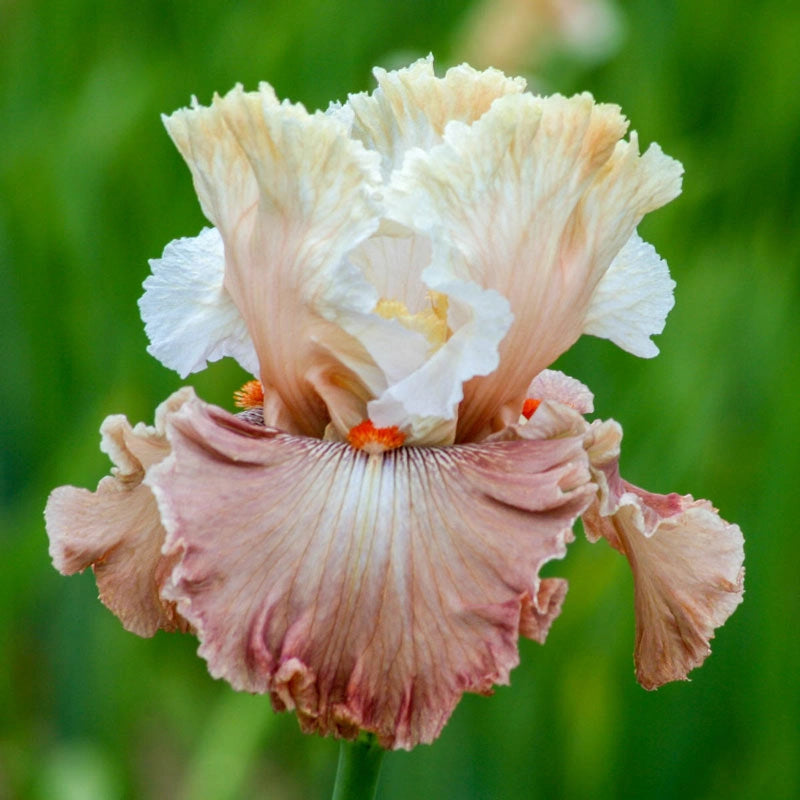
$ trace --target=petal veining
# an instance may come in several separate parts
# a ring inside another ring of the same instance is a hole
[[[295,709],[304,729],[352,737],[361,729],[375,732],[384,746],[408,748],[436,737],[464,691],[488,692],[493,684],[505,682],[518,659],[516,642],[520,633],[542,640],[563,599],[564,582],[537,578],[542,563],[563,556],[573,521],[593,497],[581,435],[440,448],[401,448],[376,457],[342,444],[292,436],[249,424],[195,400],[170,419],[171,456],[148,474],[168,532],[165,551],[181,560],[164,592],[196,629],[211,672],[239,689],[270,694],[277,709]]]
[[[331,417],[355,412],[330,407],[346,398],[334,389],[341,384],[360,384],[360,379],[343,366],[337,355],[341,349],[353,356],[359,345],[338,326],[329,322],[318,309],[319,298],[339,278],[336,272],[346,254],[378,229],[378,212],[371,196],[379,180],[377,156],[349,137],[340,121],[322,113],[308,114],[302,106],[278,103],[271,88],[264,83],[257,92],[244,92],[239,86],[209,106],[179,110],[165,120],[169,132],[189,165],[204,211],[221,233],[225,249],[225,286],[248,326],[259,360],[261,383],[275,387],[294,416],[298,430],[320,436]],[[359,388],[349,402],[359,403]]]

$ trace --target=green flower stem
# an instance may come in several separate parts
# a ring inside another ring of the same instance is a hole
[[[340,745],[338,765],[332,800],[374,800],[376,793],[380,770],[385,751],[377,743],[371,735],[368,740],[347,741],[343,740]]]

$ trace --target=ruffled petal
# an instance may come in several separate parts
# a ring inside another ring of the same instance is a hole
[[[649,493],[624,481],[619,475],[618,466],[621,431],[616,422],[593,423],[587,442],[593,474],[600,488],[598,498],[583,517],[584,527],[590,541],[603,537],[629,560],[634,578],[636,617],[635,659],[637,679],[645,689],[654,689],[669,681],[686,679],[689,671],[702,664],[711,651],[709,644],[716,628],[724,623],[742,600],[744,573],[743,535],[739,527],[724,521],[709,502],[675,494],[663,495]]]
[[[616,106],[596,104],[590,95],[540,98],[526,94],[501,96],[472,126],[453,121],[446,128],[442,144],[426,152],[417,148],[407,153],[402,169],[394,173],[387,202],[391,217],[432,237],[434,263],[446,263],[455,275],[499,291],[510,300],[515,322],[500,348],[501,366],[490,375],[467,383],[459,421],[459,441],[480,438],[503,424],[498,418],[504,405],[518,410],[531,379],[569,347],[580,336],[594,290],[644,214],[675,196],[680,188],[680,166],[654,146],[640,158],[634,133],[630,142],[619,141],[628,124]]]
[[[235,358],[242,367],[253,375],[258,374],[258,360],[245,322],[224,285],[225,261],[223,242],[217,230],[206,228],[197,237],[177,239],[166,246],[162,258],[149,261],[153,273],[144,282],[145,293],[139,301],[140,310],[150,344],[148,352],[184,378],[189,374],[203,370],[209,363],[227,356]]]
[[[538,580],[541,564],[564,554],[574,518],[584,510],[596,490],[589,477],[582,436],[563,435],[547,440],[526,439],[446,448],[403,448],[371,457],[344,444],[293,436],[254,426],[195,399],[170,418],[171,455],[148,474],[168,532],[165,551],[181,560],[164,592],[195,627],[211,672],[241,690],[270,693],[276,709],[295,709],[304,729],[354,738],[360,729],[375,732],[384,746],[406,748],[435,739],[464,691],[488,692],[494,683],[504,683],[518,659],[516,640],[520,632],[542,641],[562,602],[565,585],[557,579]]]
[[[132,428],[123,416],[107,417],[101,428],[102,440],[101,449],[109,455],[114,465],[111,476],[103,478],[94,493],[75,487],[60,487],[51,493],[45,511],[46,526],[50,540],[50,554],[55,567],[63,574],[74,574],[91,565],[94,570],[101,600],[122,622],[125,628],[141,636],[152,636],[158,629],[187,630],[187,623],[176,611],[174,603],[162,600],[159,593],[176,559],[161,554],[164,537],[158,509],[150,489],[142,483],[147,470],[164,459],[170,451],[163,432],[165,420],[191,396],[191,390],[181,390],[160,406],[156,414],[156,427],[140,424]]]
[[[663,331],[668,314],[674,305],[673,291],[676,283],[670,278],[667,263],[660,258],[653,247],[634,234],[617,255],[597,286],[585,319],[584,333],[609,339],[620,347],[637,356],[649,358],[658,354],[659,350],[649,337]]]
[[[378,213],[372,195],[379,181],[379,157],[348,136],[345,126],[329,114],[308,114],[301,105],[279,104],[270,86],[262,84],[257,92],[246,93],[239,86],[223,97],[215,97],[210,107],[185,108],[164,119],[167,129],[190,167],[204,211],[223,236],[226,260],[225,285],[246,323],[258,355],[262,383],[275,387],[295,419],[297,430],[320,437],[330,419],[354,414],[351,404],[363,404],[364,389],[361,379],[341,363],[340,352],[369,367],[369,356],[340,327],[327,320],[319,306],[324,293],[341,279],[337,271],[345,255],[378,229]],[[335,389],[342,385],[354,386],[348,399]],[[330,406],[345,401],[344,410]]]
[[[480,118],[498,97],[523,92],[526,84],[523,78],[509,78],[496,69],[476,70],[466,64],[449,69],[441,79],[434,75],[432,55],[401,69],[388,72],[379,68],[372,70],[379,86],[374,92],[351,95],[341,111],[348,115],[352,125],[351,134],[367,147],[381,153],[385,179],[395,169],[401,166],[406,152],[413,148],[429,149],[440,142],[446,126],[453,119],[469,124]]]

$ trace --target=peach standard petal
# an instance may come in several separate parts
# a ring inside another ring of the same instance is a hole
[[[708,501],[695,499],[691,496],[653,494],[630,484],[620,477],[618,468],[621,428],[613,422],[593,423],[587,438],[593,477],[600,487],[596,501],[583,516],[584,529],[592,542],[603,537],[629,560],[633,572],[636,616],[635,662],[637,679],[645,689],[654,689],[670,681],[686,679],[689,672],[702,664],[711,651],[709,644],[715,630],[725,622],[742,600],[744,575],[743,537],[740,528],[723,520]]]
[[[357,341],[323,316],[318,302],[328,289],[341,284],[340,268],[343,257],[377,230],[380,218],[372,195],[379,182],[379,157],[351,138],[340,121],[320,112],[309,114],[301,105],[279,104],[271,87],[262,83],[257,92],[245,92],[238,86],[209,105],[178,110],[163,121],[190,168],[203,210],[222,235],[225,258],[224,287],[247,326],[259,363],[259,376],[263,384],[274,386],[293,418],[293,428],[320,437],[329,421],[342,416],[364,418],[363,384],[345,361],[369,368],[372,363]],[[348,394],[337,391],[343,384],[354,387]]]
[[[140,424],[132,428],[125,417],[118,415],[108,417],[101,426],[102,447],[114,464],[111,475],[102,479],[95,492],[69,486],[59,487],[51,493],[44,513],[50,541],[50,554],[55,567],[65,575],[74,574],[91,565],[94,570],[101,600],[122,622],[125,628],[141,636],[152,636],[158,629],[187,630],[187,623],[176,613],[174,603],[160,599],[160,591],[176,559],[161,554],[164,537],[159,512],[150,489],[142,483],[147,470],[167,456],[170,450],[163,433],[165,419],[185,402],[191,394],[191,390],[180,390],[157,409],[155,428]]]
[[[520,633],[542,641],[562,602],[566,584],[558,579],[539,580],[538,571],[546,561],[563,556],[573,522],[594,496],[581,435],[436,448],[403,448],[372,457],[345,444],[289,435],[249,423],[194,399],[169,419],[170,456],[148,473],[167,531],[165,552],[180,559],[164,592],[196,629],[211,673],[241,690],[270,694],[276,709],[295,709],[303,729],[353,738],[360,729],[374,732],[385,747],[406,748],[435,739],[464,691],[489,692],[493,684],[507,682],[510,669],[518,663],[517,640]]]
[[[681,165],[665,156],[655,144],[640,156],[635,132],[624,142],[627,121],[617,106],[596,103],[591,95],[536,97],[527,93],[502,95],[471,126],[455,120],[446,125],[441,143],[427,151],[415,148],[407,153],[401,168],[393,174],[387,202],[390,217],[432,237],[432,263],[445,263],[453,274],[505,295],[516,319],[499,347],[500,365],[494,372],[465,382],[455,441],[476,441],[499,429],[507,418],[506,407],[518,412],[531,379],[579,339],[597,286],[645,214],[674,198],[680,190]]]
[[[480,118],[497,98],[524,91],[526,83],[522,77],[509,78],[496,69],[476,70],[466,64],[451,68],[440,78],[434,74],[433,56],[427,56],[400,70],[387,71],[377,67],[373,72],[379,86],[371,93],[350,94],[344,108],[332,107],[331,112],[342,115],[352,113],[352,135],[368,148],[381,154],[385,179],[402,164],[406,153],[413,148],[427,150],[440,143],[447,124],[454,120],[469,124]]]

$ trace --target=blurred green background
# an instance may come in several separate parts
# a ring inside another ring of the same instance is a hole
[[[497,61],[547,91],[591,90],[598,99],[620,103],[645,143],[656,140],[687,168],[682,198],[647,219],[640,230],[670,263],[678,296],[655,361],[637,360],[604,341],[585,338],[561,361],[596,391],[598,415],[615,417],[625,425],[624,475],[650,490],[690,492],[710,499],[745,531],[748,575],[746,600],[713,642],[714,654],[689,682],[646,693],[634,681],[632,585],[627,563],[608,547],[578,538],[564,563],[551,571],[571,579],[566,605],[545,647],[521,641],[522,664],[493,698],[467,696],[435,745],[387,756],[379,798],[736,798],[800,796],[797,482],[799,478],[800,186],[800,7],[794,2],[727,3],[714,0],[639,0],[617,6],[614,16],[569,34],[571,21],[526,29],[529,0],[490,3],[488,9],[452,0],[243,2],[0,2],[0,340],[4,357],[0,385],[0,643],[0,797],[69,800],[129,798],[322,798],[328,796],[336,762],[336,742],[301,736],[293,716],[272,714],[266,699],[236,694],[208,676],[191,637],[161,634],[147,641],[127,633],[97,599],[92,574],[63,579],[50,567],[41,509],[51,487],[64,483],[93,487],[109,466],[97,447],[99,422],[111,412],[150,422],[155,408],[181,381],[149,356],[136,305],[148,264],[172,238],[196,234],[204,224],[187,171],[159,123],[159,115],[240,81],[252,89],[261,78],[312,108],[372,86],[371,65],[396,66],[433,50],[440,68],[465,59]],[[190,380],[204,398],[224,405],[245,377],[235,365],[219,364]]]

